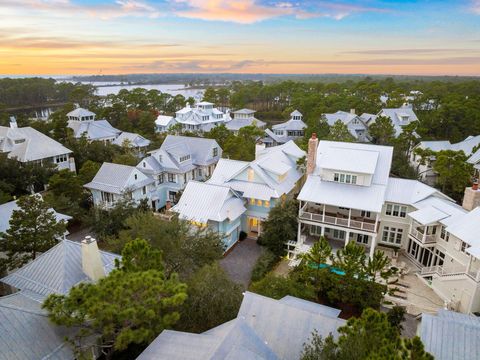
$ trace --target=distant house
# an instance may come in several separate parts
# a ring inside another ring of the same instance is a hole
[[[425,347],[425,350],[432,354],[436,360],[477,359],[480,352],[480,341],[477,340],[480,338],[480,320],[478,317],[441,309],[437,315],[427,314],[422,314],[421,321],[419,328],[419,335]]]
[[[137,204],[142,200],[145,199],[151,204],[155,189],[155,181],[134,167],[130,166],[110,163],[103,163],[101,167],[91,182],[84,185],[92,193],[94,205],[99,207],[110,208],[114,206],[118,202],[122,200],[130,200]]]
[[[244,199],[246,210],[241,217],[241,229],[254,238],[260,236],[262,231],[262,223],[267,219],[271,208],[278,202],[294,193],[298,188],[298,184],[303,175],[297,164],[298,160],[306,155],[292,140],[291,141],[283,145],[269,148],[262,147],[257,149],[256,159],[251,162],[221,159],[218,163],[208,183],[216,185],[227,186]]]
[[[165,132],[172,126],[176,124],[181,124],[183,130],[205,132],[210,130],[217,125],[223,124],[230,120],[231,120],[229,113],[225,113],[215,107],[213,103],[204,101],[197,103],[193,108],[188,104],[182,109],[177,111],[174,117],[159,116],[156,121],[157,132]]]
[[[75,165],[73,157],[71,156],[72,152],[61,144],[40,132],[30,127],[18,128],[15,120],[11,119],[10,127],[6,127],[0,126],[0,153],[7,153],[8,158],[16,160],[23,163],[36,163],[41,165],[50,164],[54,164],[58,170],[68,169],[75,172]]]
[[[144,152],[150,144],[150,140],[149,140],[138,134],[134,133],[126,132],[122,132],[112,143],[119,146],[124,146],[125,144],[129,147],[135,150],[138,155],[144,155]]]
[[[272,126],[272,130],[268,129],[265,130],[265,135],[262,141],[268,147],[281,145],[291,140],[295,140],[304,136],[304,131],[307,126],[303,121],[303,116],[297,109],[290,114],[291,118],[286,122],[282,123]]]
[[[70,345],[65,340],[65,336],[72,336],[76,330],[54,325],[49,319],[45,310],[41,309],[42,302],[51,294],[59,294],[66,295],[72,287],[82,282],[95,282],[110,272],[115,267],[115,259],[120,259],[118,255],[99,250],[95,240],[88,237],[81,243],[68,240],[63,240],[28,264],[0,279],[2,283],[8,285],[16,291],[10,295],[0,297],[0,337],[2,344],[0,352],[0,359],[66,359],[70,360],[75,358]]]
[[[377,115],[377,117],[368,122],[368,126],[372,126],[370,125],[374,123],[379,116],[386,117],[390,119],[394,127],[397,138],[402,132],[403,127],[410,124],[411,122],[418,121],[418,118],[414,111],[411,107],[405,106],[406,107],[394,108],[385,108],[380,111]]]
[[[304,344],[309,342],[314,331],[323,338],[331,334],[334,338],[338,337],[337,329],[346,324],[345,320],[338,318],[340,310],[289,296],[276,300],[249,292],[245,292],[242,303],[236,318],[200,334],[189,333],[169,330],[164,331],[139,355],[138,360],[199,360],[222,359],[248,359],[267,360],[300,359]]]
[[[434,185],[436,183],[437,175],[433,170],[433,165],[435,161],[435,156],[433,156],[427,161],[425,165],[420,165],[421,157],[415,154],[415,149],[428,149],[435,152],[448,150],[455,151],[463,151],[469,159],[467,161],[475,166],[480,160],[480,152],[478,151],[473,155],[473,150],[480,145],[480,135],[475,136],[470,136],[460,142],[452,144],[450,141],[422,141],[416,145],[411,153],[409,161],[411,166],[416,169],[418,168],[419,175],[419,179],[430,185]]]
[[[167,202],[172,206],[176,201],[177,193],[185,188],[186,184],[191,180],[205,180],[211,176],[216,165],[222,155],[222,150],[215,140],[205,138],[168,135],[159,149],[152,151],[137,165],[137,169],[155,180],[155,195],[152,201],[155,201],[154,209],[159,209],[166,206]]]
[[[80,107],[67,114],[68,122],[68,127],[73,130],[75,138],[80,138],[84,135],[88,141],[101,141],[107,143],[112,143],[121,146],[128,139],[131,147],[138,150],[145,149],[151,142],[140,135],[134,133],[124,132],[115,128],[106,120],[96,120],[96,114]]]
[[[17,206],[17,201],[11,201],[0,205],[0,234],[6,232],[10,227],[10,220],[12,216],[14,211],[20,209],[18,205]],[[59,222],[63,220],[67,222],[73,218],[68,215],[62,214],[57,212],[52,208],[48,210],[54,214],[57,221]],[[36,194],[35,196],[41,196]]]
[[[349,112],[341,111],[331,114],[323,114],[323,117],[327,122],[329,126],[334,126],[335,122],[340,121],[346,125],[351,135],[360,142],[368,142],[369,140],[368,129],[367,125],[361,117],[355,114],[355,110],[353,109]]]
[[[207,227],[216,232],[222,234],[226,251],[228,249],[238,241],[241,228],[241,216],[246,210],[243,199],[228,187],[204,182],[189,181],[178,203],[171,210],[179,214],[179,218],[190,222],[199,227]]]
[[[253,125],[261,129],[263,129],[266,125],[266,123],[260,120],[256,119],[254,115],[256,111],[247,109],[243,109],[237,110],[233,112],[233,119],[226,122],[225,124],[228,130],[232,131],[236,134],[240,129],[244,127]]]

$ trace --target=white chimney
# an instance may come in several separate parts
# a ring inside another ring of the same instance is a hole
[[[354,109],[350,109],[350,113],[354,115],[356,114],[356,110]]]
[[[84,273],[93,281],[97,281],[101,278],[105,276],[105,274],[101,257],[96,240],[90,236],[86,236],[84,240],[83,239],[81,243],[82,259],[82,268]]]
[[[266,146],[264,142],[260,139],[256,142],[255,147],[255,159],[258,159],[260,153],[264,150],[265,150]]]
[[[10,127],[11,129],[15,129],[19,127],[17,125],[16,118],[14,116],[10,116]]]

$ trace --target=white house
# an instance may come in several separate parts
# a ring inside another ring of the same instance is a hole
[[[155,121],[156,132],[164,132],[168,131],[171,127],[177,124],[177,122],[173,116],[162,115],[158,115],[157,119]]]
[[[73,130],[75,139],[84,136],[90,141],[101,141],[107,143],[111,143],[120,146],[124,144],[125,140],[128,140],[129,146],[139,151],[142,151],[148,147],[151,142],[138,134],[125,132],[115,128],[106,120],[96,120],[96,114],[80,107],[67,114],[68,122],[68,127]]]
[[[466,161],[475,165],[479,162],[476,158],[480,158],[480,152],[477,151],[476,155],[473,154],[473,150],[480,145],[480,135],[475,136],[470,136],[460,142],[452,144],[450,141],[422,141],[414,147],[409,160],[412,167],[418,169],[419,177],[420,179],[428,184],[433,185],[436,183],[437,174],[433,170],[433,165],[435,161],[435,156],[433,156],[424,164],[420,164],[421,160],[420,156],[415,154],[415,149],[428,149],[435,152],[448,150],[455,151],[462,151],[470,158]]]
[[[168,135],[159,149],[149,152],[149,156],[145,157],[137,166],[138,170],[155,180],[155,195],[152,199],[154,209],[159,209],[167,205],[173,205],[176,200],[177,193],[185,188],[186,184],[192,180],[198,180],[203,181],[211,176],[217,163],[222,155],[222,150],[216,141],[212,139],[203,138]]]
[[[304,131],[307,126],[303,121],[303,116],[297,109],[290,114],[291,117],[288,121],[272,126],[272,130],[268,129],[265,130],[265,135],[262,141],[268,147],[280,145],[286,143],[291,140],[295,140],[304,136]]]
[[[411,107],[405,106],[398,108],[385,108],[380,111],[377,116],[369,121],[368,126],[375,123],[377,117],[381,116],[386,117],[390,119],[393,125],[395,130],[396,136],[399,136],[402,132],[402,127],[410,124],[411,122],[418,121],[418,118],[414,111]]]
[[[451,306],[463,312],[480,311],[480,271],[480,242],[478,238],[480,231],[480,208],[472,210],[480,204],[480,192],[477,185],[466,189],[463,208],[437,190],[418,181],[389,177],[393,148],[384,146],[324,141],[312,137],[309,142],[309,151],[307,157],[307,169],[308,177],[298,197],[300,202],[297,247],[302,246],[305,242],[325,235],[336,249],[352,240],[367,248],[371,257],[378,246],[397,248],[411,260],[420,276],[429,281],[434,291]]]
[[[72,151],[68,149],[58,142],[38,131],[30,127],[18,128],[13,118],[9,127],[0,126],[0,153],[7,153],[8,158],[14,159],[23,163],[54,164],[58,170],[68,169],[75,172],[75,166],[74,159],[71,155]]]
[[[93,198],[94,205],[99,207],[110,208],[114,206],[118,201],[126,200],[133,201],[136,205],[145,198],[150,205],[155,192],[155,181],[151,178],[132,166],[109,163],[103,163],[101,167],[91,182],[83,186],[91,191]]]
[[[237,134],[240,129],[244,127],[253,125],[261,129],[263,129],[266,125],[266,123],[260,120],[256,119],[254,115],[255,111],[254,110],[246,109],[235,110],[237,111],[232,112],[234,118],[225,123],[227,129]]]
[[[331,114],[323,114],[323,117],[327,122],[329,126],[334,126],[335,122],[340,121],[347,126],[348,129],[352,136],[360,142],[368,142],[369,140],[368,129],[367,125],[361,117],[355,114],[355,110],[353,109],[349,112],[341,111]]]

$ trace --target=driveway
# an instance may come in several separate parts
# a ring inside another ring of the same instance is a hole
[[[257,244],[256,240],[247,238],[236,245],[220,262],[221,267],[226,271],[229,276],[233,281],[242,285],[247,289],[250,281],[253,268],[257,260],[263,252],[263,248]]]

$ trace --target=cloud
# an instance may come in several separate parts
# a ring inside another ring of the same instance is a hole
[[[232,72],[244,69],[257,64],[257,62],[252,60],[232,61],[198,60],[173,61],[157,60],[149,63],[138,65],[125,65],[123,69],[130,70],[166,71],[171,72]]]
[[[471,5],[471,9],[475,14],[480,15],[480,0],[473,0]]]
[[[443,53],[451,53],[476,52],[480,51],[476,49],[467,49],[445,48],[441,49],[425,48],[405,48],[403,49],[377,49],[363,50],[359,50],[345,51],[340,54],[351,54],[374,55],[423,55]]]

